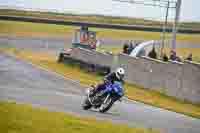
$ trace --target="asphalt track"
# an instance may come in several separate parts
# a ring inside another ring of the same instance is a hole
[[[14,47],[22,49],[29,49],[39,51],[37,50],[44,51],[53,51],[58,52],[65,47],[71,47],[71,42],[72,38],[69,36],[68,36],[65,38],[44,38],[34,37],[22,37],[10,36],[0,35],[0,47]],[[123,47],[123,44],[128,41],[127,40],[119,39],[117,40],[105,38],[101,38],[103,39],[100,39],[101,45],[105,47],[105,46],[118,47]],[[200,43],[193,43],[181,42],[183,43],[178,42],[177,44],[177,48],[200,48]]]
[[[24,103],[31,104],[34,106],[46,108],[52,111],[58,111],[71,113],[79,116],[90,117],[95,117],[101,120],[107,120],[118,123],[122,123],[127,124],[134,127],[143,127],[157,129],[169,133],[200,133],[200,119],[197,119],[173,112],[157,108],[140,103],[124,99],[121,103],[116,103],[112,109],[106,114],[101,114],[94,110],[86,111],[82,110],[81,103],[84,97],[84,89],[82,89],[86,87],[81,86],[76,82],[71,80],[67,80],[60,76],[54,73],[43,70],[23,61],[17,59],[13,57],[0,53],[0,100],[12,101],[16,101],[18,103]]]

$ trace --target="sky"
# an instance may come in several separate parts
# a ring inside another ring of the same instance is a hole
[[[0,6],[18,7],[25,8],[30,8],[36,10],[44,10],[57,11],[65,13],[87,14],[96,14],[107,15],[116,16],[133,17],[150,19],[159,20],[164,20],[165,16],[166,10],[165,8],[160,8],[143,6],[134,4],[122,3],[117,2],[112,0],[53,0],[55,1],[49,0],[0,0]],[[180,17],[181,21],[195,21],[200,22],[200,15],[199,10],[200,4],[200,0],[182,0],[181,15]],[[169,20],[173,20],[175,12],[174,10],[170,10],[169,15]]]

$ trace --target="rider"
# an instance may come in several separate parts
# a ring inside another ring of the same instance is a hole
[[[120,82],[123,84],[124,84],[124,80],[123,79],[125,74],[125,70],[122,68],[117,68],[115,72],[110,73],[104,77],[104,83],[98,85],[94,91],[93,92],[94,96],[97,92],[99,92],[106,89],[106,85],[110,83],[113,84],[115,81]]]

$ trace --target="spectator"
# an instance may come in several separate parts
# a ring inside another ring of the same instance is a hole
[[[100,40],[97,40],[96,45],[96,50],[99,51],[100,49],[101,44]]]
[[[193,58],[192,53],[190,53],[188,57],[187,56],[186,60],[191,61],[192,61],[192,56]]]
[[[167,55],[166,54],[165,52],[163,56],[163,61],[165,62],[169,62],[167,61],[169,60]]]
[[[96,42],[92,42],[90,45],[90,47],[92,50],[96,50]]]
[[[157,59],[157,54],[154,46],[153,49],[149,52],[148,57],[155,59]]]
[[[97,40],[96,45],[96,47],[100,47],[100,43],[101,44],[100,40]]]
[[[181,57],[178,57],[177,55],[176,60],[176,61],[181,62],[182,62]]]
[[[130,55],[132,51],[133,51],[136,46],[135,44],[134,46],[131,40],[128,50],[128,54]]]
[[[128,53],[129,55],[132,51],[132,49],[133,45],[131,41],[128,47]]]
[[[124,54],[128,54],[128,49],[129,47],[127,43],[125,43],[123,47],[123,52]]]
[[[177,57],[176,56],[176,52],[173,50],[171,50],[170,53],[170,60],[175,61],[176,61]]]

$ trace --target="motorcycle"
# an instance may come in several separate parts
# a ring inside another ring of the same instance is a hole
[[[96,87],[92,86],[87,90],[87,95],[84,101],[82,106],[84,110],[88,110],[92,108],[99,109],[99,112],[104,113],[108,111],[113,105],[117,100],[121,101],[121,98],[124,94],[124,90],[121,83],[120,82],[116,82],[112,84],[107,84],[105,89],[99,92],[94,95],[94,92],[95,88]]]

